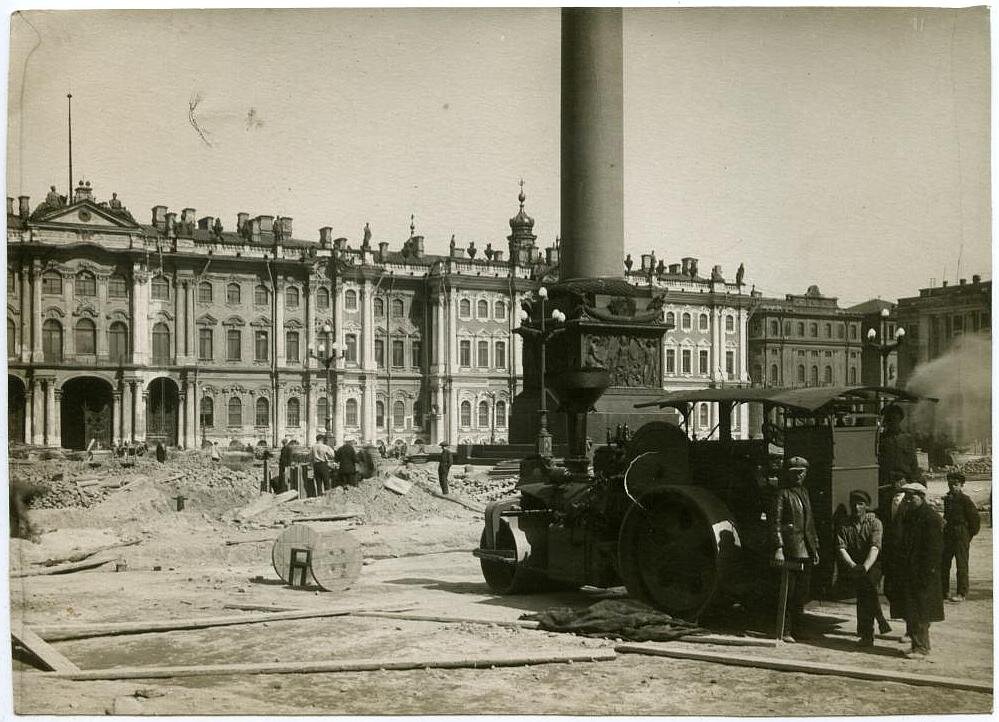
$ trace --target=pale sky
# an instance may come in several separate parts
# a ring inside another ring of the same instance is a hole
[[[148,222],[153,204],[218,216],[231,231],[238,213],[292,215],[297,238],[316,238],[325,224],[357,246],[366,220],[375,237],[398,249],[408,235],[411,212],[430,252],[445,252],[450,237],[504,249],[521,176],[541,245],[550,244],[559,231],[559,18],[557,9],[320,10],[27,12],[11,19],[7,195],[28,194],[36,205],[51,184],[66,192],[66,92],[73,93],[74,178],[91,180],[101,200],[115,190],[139,221]],[[730,279],[741,260],[747,267],[746,280],[771,295],[802,292],[813,283],[845,305],[876,296],[893,299],[947,278],[990,273],[989,25],[986,9],[701,9],[625,10],[625,250],[635,257],[652,249],[668,262],[695,255],[704,274],[719,263]],[[201,97],[195,116],[212,144],[206,146],[188,120],[190,100]]]

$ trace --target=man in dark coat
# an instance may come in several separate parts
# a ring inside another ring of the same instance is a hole
[[[942,594],[946,598],[949,591],[950,568],[952,559],[956,559],[957,590],[955,595],[948,601],[963,602],[968,595],[969,583],[968,565],[970,541],[980,530],[980,516],[974,503],[963,491],[965,476],[961,471],[954,471],[947,474],[949,491],[944,497],[944,514],[943,547],[941,569]]]
[[[867,511],[871,499],[867,492],[859,489],[851,492],[849,498],[851,516],[837,531],[836,546],[848,579],[853,583],[856,599],[857,631],[861,647],[874,647],[874,621],[879,619],[881,633],[888,633],[890,629],[880,612],[880,602],[877,589],[882,573],[881,569],[882,523],[874,514]]]
[[[274,486],[275,493],[281,493],[287,490],[287,483],[285,477],[285,470],[289,468],[292,464],[294,447],[289,443],[289,439],[286,437],[282,439],[282,446],[279,455],[279,472],[277,480]]]
[[[358,482],[357,473],[357,454],[351,442],[347,441],[335,452],[335,459],[339,466],[339,477],[340,483],[344,485],[357,486]]]
[[[453,455],[448,446],[446,441],[440,442],[441,450],[438,472],[439,482],[442,494],[448,495],[449,491],[449,472],[453,462]]]
[[[786,621],[783,638],[785,642],[793,643],[795,630],[800,633],[804,606],[808,600],[811,571],[811,567],[819,563],[819,546],[809,494],[804,484],[808,469],[808,461],[801,457],[793,457],[788,462],[783,474],[783,485],[774,497],[772,507],[768,516],[770,542],[774,548],[772,566],[779,569],[788,568],[788,588]]]
[[[915,443],[911,435],[901,430],[901,423],[904,418],[904,413],[901,407],[893,404],[887,407],[884,412],[884,427],[879,438],[877,456],[879,467],[879,487],[890,486],[892,472],[900,473],[907,481],[920,481],[921,475],[917,461]]]
[[[902,487],[905,482],[901,472],[891,472],[891,486],[881,489],[878,513],[882,523],[883,531],[881,559],[884,578],[884,592],[889,602],[890,618],[897,619],[904,619],[903,605],[897,590],[896,575],[901,566],[898,556],[901,545],[902,518],[908,507],[904,502],[904,494]]]
[[[930,623],[944,620],[943,596],[940,585],[941,581],[940,564],[942,556],[942,517],[925,502],[926,487],[918,482],[911,482],[902,486],[905,496],[906,510],[902,516],[897,576],[898,589],[911,641],[911,651],[905,655],[911,658],[925,658],[930,652]]]

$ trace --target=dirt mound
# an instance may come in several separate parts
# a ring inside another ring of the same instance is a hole
[[[975,474],[992,474],[992,461],[991,457],[983,457],[971,460],[965,463],[960,467],[960,471],[968,475]]]

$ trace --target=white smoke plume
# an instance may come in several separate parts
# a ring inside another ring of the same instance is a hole
[[[939,399],[938,403],[920,402],[910,416],[910,428],[918,434],[932,437],[939,441],[948,440],[956,446],[976,445],[980,449],[991,444],[991,342],[987,336],[965,335],[957,339],[943,356],[918,366],[907,384],[907,391]]]

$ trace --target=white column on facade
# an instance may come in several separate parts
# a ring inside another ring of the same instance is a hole
[[[195,285],[192,277],[184,280],[185,298],[184,310],[185,324],[186,343],[185,352],[185,363],[190,364],[194,364],[196,357],[196,320],[194,317],[195,301],[194,297],[195,291]]]
[[[133,433],[136,441],[144,441],[146,438],[146,411],[148,403],[148,391],[145,387],[145,382],[141,380],[136,382],[135,388],[134,409],[134,420]]]
[[[279,368],[287,365],[287,361],[285,337],[285,285],[283,279],[277,278],[275,286],[272,290],[275,295],[273,330],[275,341],[275,352],[276,366]],[[299,347],[299,357],[308,356],[309,337],[307,332],[304,338],[300,338]]]
[[[274,402],[276,409],[277,426],[276,427],[276,434],[279,444],[281,439],[287,436],[287,403],[288,393],[283,384],[278,383],[276,387]]]
[[[128,442],[133,439],[132,428],[133,430],[133,407],[134,401],[133,386],[133,382],[127,380],[123,382],[122,395],[121,441]]]
[[[133,265],[131,295],[130,293],[133,361],[136,365],[147,365],[149,361],[149,350],[150,340],[148,319],[149,307],[149,276],[137,263]]]
[[[334,304],[334,338],[340,349],[345,351],[344,306],[344,301],[345,289],[342,281],[335,284],[335,292],[331,294]],[[345,363],[345,358],[339,358],[335,363],[335,368],[342,369]]]
[[[39,399],[42,394],[38,382],[31,378],[26,384],[26,429],[25,438],[26,442],[35,445],[40,445],[42,442],[42,418],[39,412]]]
[[[303,403],[305,418],[305,437],[304,444],[308,446],[313,443],[316,431],[316,409],[315,400],[317,391],[319,387],[315,382],[305,388]]]
[[[52,421],[51,429],[51,433],[47,442],[49,446],[61,447],[61,399],[62,393],[61,389],[56,388],[54,379],[49,385],[50,388],[49,395],[51,406],[51,413],[49,417]]]
[[[187,381],[185,384],[184,398],[185,397],[183,408],[185,417],[184,432],[184,448],[189,449],[196,448],[197,441],[196,428],[196,418],[197,396],[194,382]]]
[[[373,312],[373,284],[370,280],[364,279],[361,291],[362,332],[361,345],[361,366],[365,371],[375,371],[374,350],[374,338],[376,334]],[[388,320],[388,308],[385,315]]]
[[[315,329],[315,313],[312,290],[308,280],[303,287],[303,294],[305,306],[305,324],[304,337],[302,340],[304,347],[304,362],[306,368],[314,368],[318,365],[314,360],[309,357],[308,348],[318,348]]]
[[[377,378],[373,375],[365,375],[365,381],[362,414],[362,430],[365,440],[369,443],[373,443],[377,437],[375,413],[375,408],[377,384]]]
[[[20,313],[17,340],[17,345],[18,358],[24,363],[30,362],[32,317],[30,301],[31,297],[31,289],[27,280],[29,274],[22,265],[18,270],[19,309]],[[30,441],[30,437],[25,435],[26,439]]]
[[[112,418],[113,417],[112,425],[111,442],[113,444],[122,439],[121,428],[123,412],[122,411],[122,391],[117,389],[112,392],[113,400],[112,406],[113,408]]]
[[[31,294],[32,298],[31,321],[31,341],[28,361],[39,364],[43,359],[42,338],[42,299],[41,268],[37,260],[33,265],[31,273]]]

